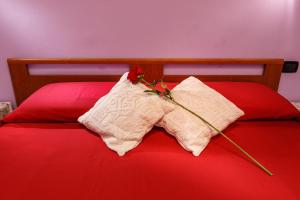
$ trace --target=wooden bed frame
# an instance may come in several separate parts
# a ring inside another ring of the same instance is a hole
[[[243,59],[229,58],[225,59],[217,58],[202,59],[194,58],[54,58],[32,59],[8,58],[8,63],[17,104],[19,105],[20,103],[35,91],[41,87],[49,83],[60,82],[100,81],[117,81],[120,77],[120,75],[31,75],[28,70],[28,66],[31,64],[127,64],[131,66],[134,64],[138,64],[144,68],[146,77],[149,80],[159,79],[164,78],[164,81],[171,82],[179,82],[189,75],[163,75],[164,70],[163,69],[165,64],[204,64],[235,65],[233,64],[242,65],[264,65],[263,75],[194,75],[204,81],[229,81],[252,82],[256,82],[264,84],[277,91],[279,83],[283,64],[283,59]]]

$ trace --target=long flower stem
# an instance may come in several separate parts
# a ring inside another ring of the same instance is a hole
[[[221,135],[228,141],[236,147],[243,153],[259,167],[269,175],[272,176],[273,174],[265,167],[253,157],[246,151],[240,146],[235,142],[227,136],[221,131],[219,130],[214,126],[202,117],[197,114],[184,106],[172,98],[167,97],[173,102],[173,103],[177,105],[194,115],[199,118],[213,129],[219,133]]]
[[[243,153],[253,162],[260,168],[264,171],[269,175],[272,176],[273,174],[265,167],[253,157],[239,145],[227,136],[221,131],[219,130],[209,122],[199,115],[191,110],[187,108],[175,100],[174,99],[171,95],[171,94],[167,95],[163,95],[167,98],[172,102],[187,111],[194,115],[200,119],[210,127],[221,135],[228,141],[236,147]],[[152,89],[152,90],[156,91],[156,89],[155,88],[151,86],[151,84],[144,79],[142,77],[141,81],[145,83],[146,85],[151,87]]]
[[[151,84],[143,78],[140,80],[146,84],[146,85],[150,87],[154,90],[155,88],[151,86]]]

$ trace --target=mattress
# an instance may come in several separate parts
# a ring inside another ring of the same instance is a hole
[[[175,139],[159,128],[155,128],[146,135],[142,143],[123,157],[118,156],[106,147],[100,138],[77,123],[9,123],[0,127],[0,200],[27,199],[33,200],[62,199],[154,199],[300,199],[300,159],[300,123],[292,120],[278,121],[239,121],[226,129],[225,133],[247,150],[258,160],[274,173],[270,177],[244,156],[221,136],[215,136],[200,157],[195,157],[180,146]]]

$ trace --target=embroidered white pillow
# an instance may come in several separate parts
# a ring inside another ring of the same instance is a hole
[[[171,111],[174,106],[162,99],[156,95],[148,94],[143,91],[148,88],[142,84],[132,84],[127,78],[128,73],[125,73],[118,82],[111,90],[108,94],[99,99],[94,106],[86,113],[79,117],[78,121],[94,132],[98,133],[109,148],[115,151],[121,156],[125,154],[128,151],[134,148],[141,142],[144,135],[151,130],[151,129],[167,112]]]
[[[171,92],[173,97],[178,102],[199,115],[216,127],[218,129],[222,131],[231,123],[244,114],[244,112],[219,93],[206,85],[198,79],[192,76],[179,83]],[[176,108],[164,116],[157,125],[162,127],[170,134],[176,137],[179,143],[187,150],[192,152],[196,156],[200,155],[209,142],[211,137],[217,134],[217,132],[213,130],[201,120],[192,114],[177,105]]]

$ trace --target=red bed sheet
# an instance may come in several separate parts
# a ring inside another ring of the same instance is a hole
[[[154,128],[137,148],[131,151],[122,158],[107,148],[99,137],[78,124],[48,123],[50,124],[6,124],[0,128],[0,200],[24,199],[29,200],[86,199],[90,200],[97,199],[188,199],[300,199],[300,160],[300,123],[295,121],[239,121],[227,129],[225,133],[242,146],[274,173],[274,176],[270,177],[253,164],[221,136],[214,137],[209,145],[199,157],[195,157],[180,146],[175,139],[165,133],[162,129]]]

